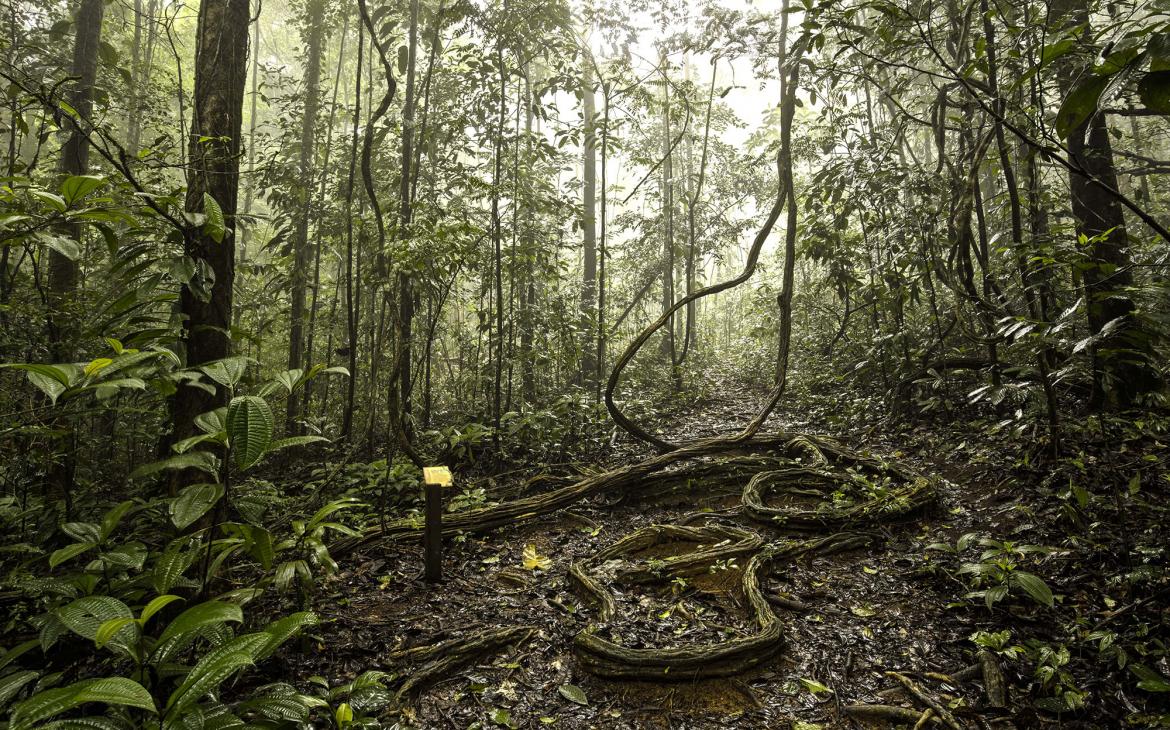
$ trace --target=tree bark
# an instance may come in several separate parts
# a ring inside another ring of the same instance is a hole
[[[76,33],[71,71],[74,81],[68,97],[69,103],[82,119],[88,120],[92,113],[92,93],[96,78],[104,8],[104,0],[81,0],[75,16]],[[76,335],[75,318],[69,311],[78,283],[79,271],[77,262],[55,250],[49,250],[48,283],[50,313],[49,324],[52,353],[57,362],[72,360]],[[59,171],[62,176],[83,175],[89,171],[89,142],[82,129],[71,120],[64,124],[67,133],[61,152]],[[82,229],[80,222],[63,227],[63,234],[81,243]]]
[[[225,236],[218,242],[199,226],[185,230],[184,250],[187,257],[204,262],[214,275],[207,300],[188,284],[180,291],[180,310],[185,319],[182,336],[188,368],[229,356],[232,350],[230,331],[233,297],[235,238],[244,89],[247,76],[249,0],[204,0],[200,3],[195,41],[195,82],[189,144],[189,165],[186,207],[188,211],[205,211],[204,195],[214,199],[224,214]],[[194,417],[229,401],[229,389],[216,385],[214,394],[183,384],[171,399],[173,439],[178,440],[194,434]]]
[[[318,112],[322,45],[324,30],[324,0],[310,0],[307,7],[306,26],[304,91],[299,160],[298,219],[293,243],[294,255],[290,297],[290,320],[288,366],[290,370],[304,368],[304,339],[307,272],[310,255],[308,235],[313,208],[311,198],[315,159],[315,131]],[[295,396],[286,399],[286,433],[293,434],[300,432],[298,421],[301,415],[301,400]]]
[[[581,85],[584,123],[583,162],[583,264],[580,315],[581,342],[580,379],[582,385],[587,392],[594,393],[598,382],[597,362],[594,338],[597,304],[597,242],[596,209],[597,166],[596,147],[594,77],[591,59],[586,48]]]

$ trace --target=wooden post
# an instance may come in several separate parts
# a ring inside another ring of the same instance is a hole
[[[423,472],[425,487],[425,500],[424,547],[425,579],[429,582],[439,582],[442,577],[442,488],[451,486],[453,479],[448,467],[424,467]]]

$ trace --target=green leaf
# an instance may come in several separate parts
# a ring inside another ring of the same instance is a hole
[[[1140,100],[1146,108],[1164,115],[1170,115],[1170,70],[1148,72],[1138,83],[1138,91]]]
[[[246,372],[250,359],[242,356],[237,356],[214,361],[198,368],[218,384],[228,388],[233,388],[238,384]]]
[[[112,641],[127,628],[134,627],[136,632],[137,624],[133,618],[125,617],[121,617],[108,620],[99,627],[95,635],[94,640],[96,647],[100,649]],[[127,632],[123,638],[123,642],[133,641],[133,636],[131,632]]]
[[[52,404],[55,405],[59,396],[66,392],[67,388],[56,380],[38,372],[30,371],[25,374],[30,382],[48,396]]]
[[[269,445],[267,451],[269,453],[288,448],[322,442],[327,442],[330,440],[320,436],[308,435],[283,438],[273,441]]]
[[[134,506],[135,503],[131,500],[127,500],[120,503],[106,512],[102,519],[100,527],[100,536],[103,541],[107,539],[123,518]]]
[[[0,369],[8,368],[21,370],[30,373],[35,373],[55,381],[61,385],[67,387],[71,384],[71,379],[69,373],[61,366],[31,363],[8,363],[6,364],[0,364]]]
[[[183,574],[190,564],[191,554],[184,552],[182,541],[175,541],[159,556],[155,563],[151,578],[152,586],[158,593],[164,593],[178,584]]]
[[[344,702],[339,704],[334,714],[336,724],[338,728],[344,728],[353,722],[354,714],[350,704]]]
[[[139,621],[144,624],[157,613],[166,606],[175,601],[184,600],[182,597],[171,594],[165,594],[157,597],[144,607],[139,617]]]
[[[37,236],[37,239],[41,244],[71,261],[75,261],[81,256],[81,247],[78,241],[70,237],[58,235],[50,233],[42,233]]]
[[[91,549],[97,547],[97,543],[75,543],[55,551],[50,555],[49,562],[50,568],[54,568],[63,563]]]
[[[256,396],[238,396],[229,403],[227,418],[227,429],[231,439],[232,450],[237,466],[242,470],[249,468],[258,462],[265,454],[271,441],[274,425],[273,415],[266,401]]]
[[[218,459],[210,452],[196,451],[182,454],[144,465],[134,470],[130,475],[131,480],[152,476],[166,470],[177,470],[190,468],[202,471],[216,477],[218,476]]]
[[[103,178],[90,175],[75,175],[67,178],[61,184],[60,191],[67,204],[71,206],[75,203],[106,184]]]
[[[157,644],[161,646],[171,639],[181,635],[190,633],[212,624],[220,624],[229,622],[242,623],[243,619],[243,611],[238,605],[221,601],[208,601],[189,608],[173,620],[159,637]]]
[[[1102,76],[1091,76],[1078,84],[1066,97],[1057,113],[1055,125],[1058,136],[1062,139],[1067,139],[1072,132],[1080,127],[1097,109],[1098,102],[1103,92],[1110,81],[1110,77]]]
[[[40,676],[38,672],[29,670],[15,672],[0,678],[0,709],[6,707],[9,701],[18,694],[23,687],[33,680]]]
[[[282,644],[308,626],[312,626],[318,624],[318,618],[314,612],[298,612],[268,624],[263,631],[269,638],[256,654],[257,660],[262,660],[272,655]]]
[[[167,716],[173,716],[193,705],[206,694],[214,690],[233,673],[243,667],[254,663],[256,654],[269,640],[268,634],[261,632],[238,637],[214,649],[203,657],[190,671],[184,681],[171,695],[167,703]]]
[[[1076,45],[1076,38],[1065,38],[1054,43],[1045,46],[1042,51],[1040,64],[1043,66],[1048,64],[1072,50]]]
[[[221,485],[212,483],[201,483],[188,486],[181,491],[179,495],[170,505],[171,520],[175,527],[181,530],[192,524],[209,511],[224,495],[224,489]]]
[[[220,205],[210,194],[204,193],[202,198],[205,218],[203,225],[203,232],[210,237],[217,243],[222,243],[227,232],[224,214]]]
[[[134,617],[127,605],[118,599],[108,596],[86,596],[56,610],[56,615],[71,631],[91,641],[96,640],[97,632],[104,623],[112,619]]]
[[[1041,579],[1033,574],[1022,571],[1014,571],[1012,575],[1012,581],[1029,595],[1036,602],[1049,607],[1054,605],[1053,594],[1047,584]]]
[[[576,704],[584,706],[589,704],[585,692],[578,686],[570,684],[560,685],[558,691],[563,697]]]
[[[33,727],[42,721],[63,713],[89,702],[97,702],[109,705],[118,705],[143,709],[152,712],[156,712],[153,700],[147,690],[135,681],[122,677],[85,680],[66,687],[44,691],[15,706],[9,724],[9,730],[23,730]]]

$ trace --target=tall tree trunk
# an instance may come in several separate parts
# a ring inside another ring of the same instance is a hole
[[[352,435],[357,377],[357,354],[359,334],[359,303],[356,298],[354,259],[353,202],[358,152],[358,138],[361,113],[363,56],[365,29],[358,24],[358,53],[356,66],[354,104],[350,154],[345,203],[346,240],[345,285],[347,338],[347,350],[349,373],[341,434],[344,439]]]
[[[140,107],[141,88],[143,84],[143,77],[141,65],[142,47],[142,33],[143,15],[142,0],[134,0],[133,9],[134,18],[130,72],[130,97],[127,107],[127,147],[132,152],[137,152],[139,147],[141,134],[140,119]]]
[[[597,240],[596,217],[596,131],[594,127],[595,108],[594,75],[588,47],[586,50],[581,85],[584,123],[583,164],[583,266],[580,311],[580,328],[582,334],[580,368],[580,381],[587,392],[595,392],[597,383],[597,368],[594,335],[597,305]]]
[[[671,127],[670,120],[670,90],[669,69],[665,51],[661,51],[659,61],[663,78],[663,126],[662,205],[663,226],[662,299],[661,305],[663,314],[670,311],[674,301],[674,270],[675,266],[673,218],[673,180]],[[662,344],[664,355],[669,358],[672,381],[677,385],[675,330],[675,317],[671,315],[665,328]]]
[[[50,347],[55,362],[65,362],[75,359],[77,335],[75,298],[80,270],[76,261],[53,249],[49,251],[48,290]],[[76,77],[68,98],[70,103],[81,118],[88,121],[92,112],[92,95],[96,77],[104,7],[104,0],[81,0],[75,16],[76,33],[71,74]],[[61,493],[65,506],[66,517],[72,517],[77,443],[75,418],[60,418],[54,425],[66,434],[62,439],[65,450],[60,459],[55,461],[48,479]],[[67,135],[61,151],[59,170],[63,176],[82,175],[88,172],[89,142],[80,126],[71,121],[64,124]],[[62,227],[61,233],[81,244],[83,228],[79,222]]]
[[[206,263],[215,276],[206,300],[188,284],[180,292],[180,311],[185,318],[182,337],[188,367],[195,366],[228,356],[232,349],[230,331],[233,297],[236,218],[238,197],[243,98],[247,73],[249,0],[202,0],[199,9],[195,46],[195,80],[189,144],[189,166],[186,210],[205,211],[205,196],[213,199],[223,213],[225,233],[219,242],[202,228],[192,227],[185,231],[184,253],[192,259]],[[193,435],[195,416],[226,403],[231,393],[225,387],[217,386],[214,394],[184,384],[171,399],[173,439],[178,440]]]
[[[504,62],[502,39],[496,42],[496,61],[499,77],[499,93],[498,102],[491,207],[491,224],[493,247],[494,306],[496,315],[494,360],[495,364],[492,416],[495,442],[498,446],[501,419],[504,329],[504,319],[502,273],[502,237],[500,207],[500,188],[502,184],[502,162],[506,99],[506,82],[507,74]]]
[[[596,358],[597,380],[595,399],[600,402],[602,398],[601,385],[605,364],[607,337],[605,312],[607,291],[606,287],[607,241],[607,164],[610,110],[610,85],[602,79],[603,99],[603,120],[601,146],[600,221],[599,267],[598,274],[597,338],[597,354]]]
[[[533,209],[526,197],[523,202],[524,210],[524,225],[521,254],[525,263],[522,269],[520,312],[521,322],[520,332],[521,392],[523,400],[527,405],[536,401],[534,352],[533,347],[533,329],[535,325],[535,266],[536,256],[534,230]],[[526,68],[525,99],[525,159],[528,164],[531,160],[533,121],[533,97],[528,67]]]
[[[104,8],[104,0],[81,0],[75,16],[76,32],[71,73],[75,80],[68,96],[69,102],[83,120],[88,120],[92,113],[92,95],[96,77]],[[73,324],[76,319],[69,311],[78,282],[79,271],[77,262],[55,250],[50,250],[48,270],[51,348],[56,361],[65,361],[73,358],[73,345],[76,338]],[[88,140],[82,129],[71,120],[64,124],[67,135],[62,147],[59,168],[61,176],[82,175],[88,173],[89,145]],[[80,243],[82,231],[80,222],[64,227],[62,233]]]
[[[416,101],[415,97],[419,4],[418,0],[411,0],[406,88],[402,122],[400,196],[400,207],[398,237],[404,244],[410,241],[413,211],[411,190],[412,164],[415,160],[414,145]],[[398,356],[399,362],[398,389],[396,406],[399,412],[391,416],[398,419],[408,440],[411,436],[414,427],[411,421],[412,359],[413,322],[416,304],[412,277],[409,272],[409,267],[403,267],[398,276]]]
[[[329,167],[332,154],[334,134],[334,126],[337,110],[337,101],[345,58],[345,51],[349,25],[349,13],[344,16],[340,37],[337,62],[328,118],[326,125],[326,137],[320,169],[317,200],[325,200],[329,178]],[[319,215],[314,231],[316,240],[313,246],[314,265],[305,349],[305,362],[312,365],[315,355],[314,350],[317,318],[320,307],[321,267],[322,246],[320,240],[323,232]],[[317,389],[315,383],[309,383],[302,391],[302,411],[307,417],[311,412],[312,398]],[[333,310],[336,306],[336,296],[331,304],[329,338],[332,338]],[[327,346],[323,359],[328,360],[332,348]],[[335,289],[339,289],[339,279],[335,284]],[[338,272],[342,269],[339,263]]]
[[[1091,348],[1093,386],[1090,405],[1097,409],[1112,407],[1124,409],[1134,405],[1141,395],[1161,388],[1163,384],[1150,361],[1154,354],[1152,337],[1135,315],[1136,304],[1125,290],[1133,284],[1128,235],[1120,202],[1109,190],[1118,191],[1118,183],[1107,119],[1105,113],[1094,113],[1068,135],[1068,149],[1073,160],[1087,175],[1069,172],[1071,205],[1078,233],[1088,241],[1085,251],[1087,260],[1082,272],[1090,334],[1095,338]],[[1086,7],[1069,0],[1060,0],[1052,10],[1052,16],[1083,28],[1087,38],[1090,18]],[[1072,87],[1075,70],[1068,66],[1063,74],[1066,90]]]
[[[288,359],[288,369],[303,368],[307,268],[310,256],[308,235],[313,206],[311,202],[313,173],[315,158],[315,130],[318,111],[322,44],[324,32],[324,0],[309,0],[305,22],[306,27],[304,92],[299,161],[298,218],[293,244],[294,258],[290,297],[290,325]],[[286,402],[286,433],[293,434],[300,431],[298,420],[301,414],[301,400],[291,396]]]
[[[247,149],[247,165],[248,175],[245,187],[245,196],[242,214],[245,218],[240,238],[240,259],[245,262],[248,257],[247,247],[252,234],[253,227],[246,217],[251,214],[255,192],[257,187],[255,162],[257,118],[257,100],[260,93],[258,79],[259,64],[258,55],[260,32],[260,23],[256,22],[253,29],[251,75],[249,126]]]

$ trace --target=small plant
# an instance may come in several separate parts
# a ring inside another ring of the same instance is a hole
[[[952,546],[946,543],[934,543],[927,548],[957,555],[968,549],[974,543],[984,548],[977,561],[962,562],[958,570],[959,574],[969,576],[968,580],[972,589],[964,598],[982,598],[989,610],[1018,589],[1038,604],[1050,607],[1054,605],[1054,596],[1048,585],[1036,575],[1020,568],[1021,561],[1029,556],[1052,554],[1056,549],[1034,545],[1019,545],[1011,541],[1002,541],[969,533],[964,535]]]

